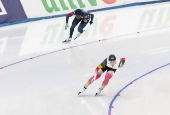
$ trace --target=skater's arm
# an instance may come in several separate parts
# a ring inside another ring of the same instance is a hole
[[[91,22],[93,22],[94,14],[90,14],[91,16]]]
[[[119,67],[118,65],[119,68],[123,67],[123,66],[125,62],[125,58],[120,58]]]
[[[66,23],[68,23],[69,17],[73,16],[74,14],[74,12],[70,12],[72,13],[67,14],[66,19]]]

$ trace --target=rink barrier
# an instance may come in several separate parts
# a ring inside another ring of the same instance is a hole
[[[112,112],[113,104],[117,98],[121,93],[121,92],[127,88],[127,87],[131,85],[136,81],[142,78],[147,75],[152,73],[153,72],[158,70],[169,65],[170,65],[170,63],[166,64],[155,69],[150,71],[139,77],[129,83],[118,92],[114,97],[110,103],[109,108],[108,115],[112,115],[111,110]]]
[[[145,5],[150,4],[161,3],[166,2],[170,2],[170,0],[159,0],[161,1],[156,1],[142,2],[134,3],[123,5],[110,7],[98,9],[93,10],[89,10],[89,12],[95,12],[109,10],[123,8],[135,6]],[[42,17],[34,18],[30,18],[22,20],[12,22],[1,24],[0,23],[0,27],[11,25],[22,23],[28,22],[41,20],[44,19],[49,19],[53,18],[62,17],[66,16],[68,14],[60,14],[62,15],[57,15]]]

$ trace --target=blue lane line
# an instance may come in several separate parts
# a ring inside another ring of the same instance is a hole
[[[56,53],[64,50],[62,49],[54,51],[47,53],[43,54],[33,57],[19,61],[5,66],[1,67],[0,68],[1,69],[14,65],[19,63],[27,61],[32,59],[41,57],[47,55],[54,53]],[[88,45],[90,44],[100,42],[98,41],[94,41],[90,42],[78,45],[67,47],[69,48],[65,48],[65,49],[69,49],[74,48],[81,46]],[[130,35],[134,35],[138,33],[131,33],[129,34],[121,35],[110,38],[102,39],[101,41],[109,40],[115,38],[122,37]],[[166,26],[168,27],[164,27],[150,30],[142,31],[140,32],[145,32],[157,30],[161,29],[170,28],[170,26]]]
[[[31,59],[26,59],[24,60],[23,60],[10,64],[3,67],[1,68],[5,68],[19,63],[30,60]]]
[[[118,95],[119,94],[124,90],[130,85],[132,85],[130,83],[134,83],[136,81],[149,74],[150,74],[155,71],[167,66],[170,65],[170,63],[169,63],[167,64],[166,64],[155,69],[147,73],[146,73],[143,75],[137,78],[131,82],[121,89],[114,97],[110,103],[108,113],[108,115],[111,115],[112,107],[112,106],[116,99]]]
[[[170,0],[159,0],[155,1],[143,2],[140,2],[128,4],[117,6],[110,7],[104,8],[99,9],[89,10],[89,12],[95,12],[109,10],[123,8],[135,6],[145,5],[150,4],[161,3],[165,2],[169,2]],[[63,17],[67,15],[68,14],[59,14],[61,15],[46,16],[45,17],[31,18],[26,19],[12,22],[4,23],[5,24],[0,24],[0,27],[11,25],[16,24],[23,23],[27,22],[40,20],[45,19],[55,18],[59,17]]]

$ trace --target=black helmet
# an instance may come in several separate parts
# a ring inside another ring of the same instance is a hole
[[[115,55],[112,54],[110,55],[108,60],[111,61],[115,61],[116,59]]]
[[[82,15],[82,13],[83,13],[81,9],[77,9],[75,12],[76,15]]]

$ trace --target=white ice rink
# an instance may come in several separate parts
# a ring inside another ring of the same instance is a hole
[[[85,30],[86,30],[82,36],[76,40],[66,44],[62,44],[61,42],[68,37],[69,30],[64,31],[65,21],[65,17],[38,21],[9,26],[0,28],[0,111],[0,115],[109,115],[109,105],[114,106],[111,110],[110,115],[170,115],[170,65],[165,65],[170,63],[170,2],[165,3],[132,7],[98,12],[94,12],[95,17],[93,25],[88,25]],[[100,64],[109,54],[115,54],[117,58],[126,57],[126,62],[123,68],[117,70],[117,71],[110,81],[108,85],[99,96],[95,97],[94,95],[102,83],[105,74],[98,80],[93,83],[82,95],[78,96],[77,94],[79,90],[94,73],[96,66]],[[165,66],[151,73],[146,75],[134,82],[122,91],[113,103],[110,103],[120,90],[137,78],[164,65]],[[76,35],[77,29],[75,29],[74,37]],[[71,26],[72,17],[69,21]]]

